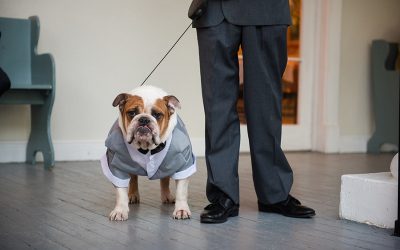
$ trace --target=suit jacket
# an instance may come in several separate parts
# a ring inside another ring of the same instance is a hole
[[[193,23],[193,28],[200,28],[214,26],[219,24],[225,19],[230,23],[237,25],[291,25],[291,20],[289,4],[289,0],[208,0],[208,6],[204,15]]]
[[[164,178],[169,176],[174,179],[183,179],[188,177],[196,171],[196,164],[195,157],[192,151],[190,140],[182,120],[178,116],[178,122],[172,133],[166,142],[165,148],[159,152],[151,156],[149,151],[145,156],[136,149],[129,149],[117,121],[115,122],[110,131],[105,143],[107,150],[106,154],[102,157],[101,162],[103,172],[108,179],[117,187],[127,187],[129,183],[130,174],[145,176],[152,180]],[[139,162],[145,162],[145,167]]]

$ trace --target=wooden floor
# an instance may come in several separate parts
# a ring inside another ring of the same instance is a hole
[[[198,171],[192,179],[190,185],[190,204],[193,216],[191,220],[177,221],[171,218],[173,206],[161,204],[159,200],[159,182],[140,178],[141,204],[131,206],[130,217],[127,222],[110,222],[107,217],[114,204],[114,193],[111,185],[102,174],[99,162],[57,162],[53,171],[45,171],[41,164],[34,166],[22,164],[0,164],[0,249],[168,249],[227,249],[231,250],[272,249],[400,249],[400,238],[391,236],[392,231],[338,219],[340,180],[341,174],[376,172],[388,171],[392,155],[387,154],[379,155],[351,154],[329,155],[314,153],[288,153],[287,156],[294,170],[295,182],[291,193],[305,204],[317,210],[317,216],[312,219],[293,219],[274,214],[258,213],[256,205],[256,199],[251,176],[250,157],[246,154],[240,155],[240,180],[241,202],[239,217],[231,218],[227,223],[216,225],[199,224],[199,215],[207,202],[204,194],[206,175],[204,158],[198,158]]]

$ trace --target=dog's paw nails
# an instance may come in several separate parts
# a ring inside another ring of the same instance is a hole
[[[131,194],[131,191],[128,195],[129,200],[129,204],[136,204],[140,203],[140,196],[138,192],[132,192]]]
[[[130,196],[129,199],[129,204],[139,204],[140,202],[140,198],[137,196]]]
[[[186,201],[178,201],[175,205],[175,209],[173,213],[173,218],[178,219],[190,219],[191,213],[188,205]]]
[[[162,203],[165,204],[174,204],[175,202],[175,200],[171,200],[167,199],[169,200],[162,200]]]
[[[171,195],[162,195],[161,198],[162,203],[165,204],[174,204],[175,202],[175,198]]]
[[[178,211],[174,211],[173,216],[173,218],[178,220],[181,219],[183,220],[190,219],[191,214],[190,211],[182,210],[176,210]]]
[[[118,207],[114,207],[116,208],[110,213],[109,218],[112,221],[124,221],[128,219],[129,208]]]

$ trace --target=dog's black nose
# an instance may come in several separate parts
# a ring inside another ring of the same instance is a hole
[[[143,117],[139,118],[139,124],[142,126],[146,125],[150,123],[150,119],[146,117]]]

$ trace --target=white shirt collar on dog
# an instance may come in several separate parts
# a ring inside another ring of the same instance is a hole
[[[156,173],[158,169],[165,157],[167,153],[171,143],[172,139],[172,134],[167,138],[165,148],[159,152],[155,154],[151,155],[150,151],[145,154],[144,154],[140,152],[136,149],[132,147],[132,145],[125,141],[127,148],[131,158],[136,162],[143,168],[146,170],[149,179],[150,178]]]

